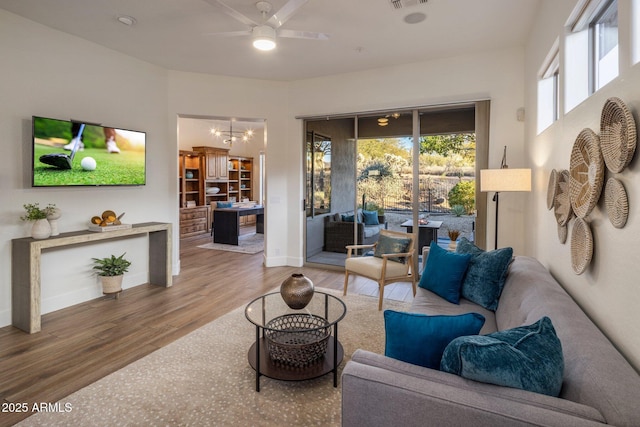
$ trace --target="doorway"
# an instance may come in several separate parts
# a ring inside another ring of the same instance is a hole
[[[180,167],[179,179],[180,240],[182,244],[201,244],[203,239],[211,236],[214,210],[218,203],[247,203],[262,204],[264,196],[264,167],[266,124],[265,119],[237,118],[213,116],[179,115],[177,131]],[[247,216],[242,222],[250,222],[253,218]],[[255,226],[247,225],[255,233]],[[190,223],[198,221],[197,226]]]

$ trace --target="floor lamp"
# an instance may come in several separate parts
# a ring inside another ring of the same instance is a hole
[[[531,169],[509,169],[506,163],[506,146],[500,169],[486,169],[480,171],[480,192],[496,192],[492,200],[496,202],[495,217],[495,250],[498,246],[498,224],[499,192],[514,192],[531,191]]]

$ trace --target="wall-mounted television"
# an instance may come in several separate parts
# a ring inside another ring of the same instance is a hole
[[[32,187],[85,186],[137,186],[146,184],[146,133],[142,132],[70,120],[63,120],[33,116]]]

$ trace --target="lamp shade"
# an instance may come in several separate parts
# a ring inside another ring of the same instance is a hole
[[[480,192],[508,192],[531,191],[531,169],[517,169],[503,168],[501,169],[486,169],[480,171]]]

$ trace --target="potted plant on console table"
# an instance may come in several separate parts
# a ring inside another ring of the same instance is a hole
[[[122,290],[121,284],[122,285],[123,274],[128,271],[128,268],[132,263],[124,258],[125,253],[121,254],[118,258],[113,255],[109,257],[100,259],[96,258],[91,258],[94,262],[93,270],[96,270],[101,278],[102,287],[104,295],[115,294],[116,300]]]
[[[44,208],[40,208],[39,203],[34,203],[32,204],[23,204],[26,214],[20,218],[24,221],[32,221],[33,225],[31,231],[32,238],[37,239],[45,239],[51,236],[51,227],[47,219],[48,215],[55,213],[57,209],[55,204],[50,204]]]

